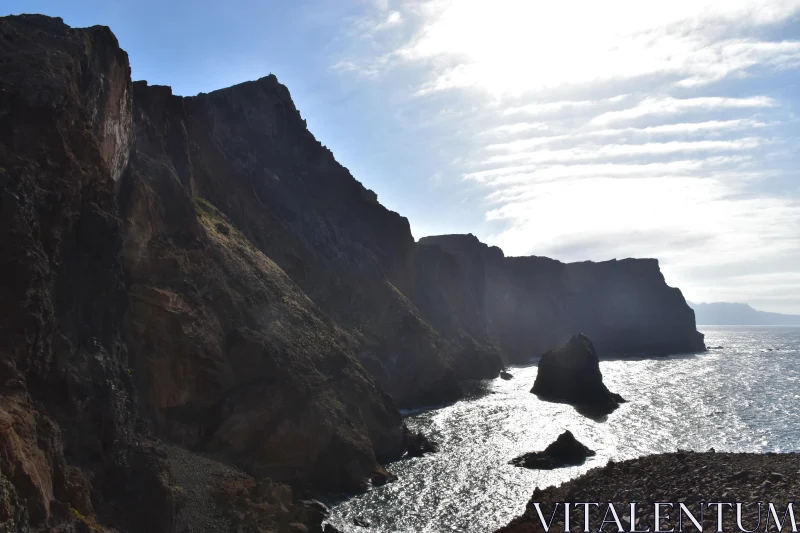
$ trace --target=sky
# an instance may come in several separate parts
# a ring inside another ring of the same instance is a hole
[[[669,285],[679,286],[688,300],[746,302],[761,310],[800,314],[800,94],[800,0],[673,0],[657,2],[634,0],[481,0],[331,0],[255,1],[6,0],[0,10],[10,13],[35,12],[62,17],[70,26],[109,25],[129,54],[134,78],[171,86],[178,95],[206,92],[273,73],[287,86],[311,130],[364,185],[376,192],[383,204],[409,218],[414,237],[446,233],[471,233],[511,255],[543,255],[570,262],[656,256]]]

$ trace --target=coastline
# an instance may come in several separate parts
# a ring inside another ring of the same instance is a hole
[[[639,359],[601,359],[603,377],[609,388],[630,400],[602,422],[580,416],[573,406],[542,401],[529,391],[538,370],[536,365],[510,365],[513,380],[492,379],[487,395],[412,415],[404,419],[414,431],[422,431],[442,445],[439,454],[386,465],[399,478],[388,486],[334,505],[331,517],[335,526],[345,533],[391,531],[437,533],[457,526],[470,533],[498,530],[523,513],[535,487],[556,487],[572,482],[605,465],[674,454],[678,448],[699,451],[717,448],[716,457],[733,457],[797,450],[794,425],[800,414],[791,385],[798,377],[793,365],[797,336],[783,337],[756,335],[734,328],[717,327],[702,329],[711,345],[722,345],[726,348],[695,355]],[[563,430],[570,430],[581,443],[598,452],[583,465],[547,471],[532,471],[508,465],[509,460],[526,453],[545,449]],[[760,347],[781,342],[787,350],[771,352],[768,360]],[[355,516],[367,518],[375,528],[364,530],[352,525]],[[776,371],[784,376],[780,387],[764,387]],[[457,502],[461,509],[449,508],[449,501]],[[769,493],[764,501],[777,501]],[[630,483],[639,483],[631,473]],[[745,494],[740,501],[750,501]]]

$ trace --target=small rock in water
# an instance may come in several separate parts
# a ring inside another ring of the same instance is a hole
[[[500,372],[500,377],[505,380],[509,380],[513,378],[513,375],[508,372],[504,370]]]
[[[309,500],[301,500],[297,503],[304,506],[315,510],[326,515],[330,512],[330,509],[323,503],[318,500],[313,499]]]
[[[556,441],[547,446],[545,450],[541,452],[532,452],[513,459],[508,463],[517,466],[535,469],[546,469],[548,470],[565,466],[573,466],[583,464],[586,458],[595,455],[595,452],[584,445],[577,440],[570,431],[566,431],[560,435]]]

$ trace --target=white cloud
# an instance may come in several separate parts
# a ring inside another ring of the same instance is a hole
[[[399,71],[395,97],[410,110],[407,130],[449,147],[436,162],[437,191],[468,203],[468,212],[485,211],[484,228],[454,227],[452,231],[472,232],[512,254],[551,254],[567,261],[628,256],[657,256],[674,282],[707,299],[748,299],[782,289],[800,313],[800,284],[791,285],[800,271],[800,190],[780,195],[793,172],[796,139],[787,137],[787,124],[794,119],[781,91],[764,80],[800,66],[800,39],[776,39],[768,37],[800,12],[800,0],[755,0],[642,2],[638,0],[535,2],[528,0],[427,0],[386,3],[358,23],[373,45],[339,61],[339,71],[375,79]],[[715,269],[714,289],[699,270]],[[760,185],[777,176],[783,178],[784,187]],[[393,35],[384,41],[374,39],[379,30],[403,27],[381,33]],[[763,265],[776,264],[753,273],[753,256]],[[415,227],[440,227],[432,222],[420,222]],[[779,282],[762,276],[784,274]],[[786,257],[797,260],[788,268]]]
[[[550,129],[550,126],[544,122],[517,122],[519,123],[505,124],[497,126],[488,131],[484,132],[486,134],[502,134],[517,133],[531,131],[546,131]]]
[[[588,177],[627,178],[643,178],[655,176],[669,176],[702,175],[722,169],[727,170],[736,165],[743,166],[752,158],[738,154],[734,156],[720,156],[701,159],[675,160],[664,162],[638,163],[598,163],[584,164],[522,165],[472,172],[464,175],[465,179],[488,184],[511,184],[521,181],[530,181],[532,177],[540,181],[548,181]],[[522,180],[510,180],[509,177],[522,177]]]
[[[752,128],[762,128],[768,125],[763,122],[750,119],[735,119],[733,120],[716,120],[701,122],[686,122],[671,124],[665,124],[640,128],[605,129],[592,131],[587,134],[591,136],[602,136],[611,137],[626,134],[642,135],[679,134],[716,133],[725,131]]]
[[[799,236],[796,230],[800,225],[800,205],[797,200],[777,198],[753,198],[722,180],[672,177],[623,180],[604,178],[581,179],[564,182],[537,183],[529,186],[528,194],[487,212],[488,219],[510,221],[513,225],[493,237],[492,241],[512,255],[551,254],[570,260],[639,256],[657,256],[669,262],[677,258],[683,266],[706,263],[713,258],[715,264],[737,263],[754,255],[764,262],[797,249]],[[597,243],[601,246],[590,248],[591,258],[579,250],[588,243]],[[578,257],[568,251],[574,242]],[[674,247],[664,247],[665,241],[674,243]],[[681,246],[682,239],[691,245]]]
[[[778,59],[777,63],[795,61],[800,57],[800,45],[797,41],[764,42],[750,38],[723,38],[728,24],[754,28],[786,19],[800,8],[800,2],[794,0],[765,2],[747,1],[703,2],[681,1],[655,3],[623,0],[605,2],[569,1],[543,3],[524,0],[499,0],[490,3],[480,0],[441,1],[431,0],[417,7],[416,12],[425,14],[418,31],[409,42],[398,50],[398,59],[414,62],[453,60],[451,67],[438,69],[426,87],[428,91],[465,87],[479,87],[496,93],[525,91],[563,85],[668,73],[679,76],[687,84],[716,80],[759,64]]]
[[[402,14],[398,11],[391,11],[386,16],[384,20],[370,28],[373,32],[380,31],[399,26],[403,24],[404,18]]]
[[[728,141],[704,140],[687,142],[683,141],[673,141],[658,143],[628,144],[580,145],[572,148],[561,150],[548,150],[528,151],[524,149],[537,146],[526,141],[518,141],[505,146],[510,153],[490,156],[485,161],[486,165],[509,162],[521,162],[536,163],[578,161],[603,159],[613,157],[667,155],[667,154],[701,152],[727,152],[749,150],[758,147],[761,141],[757,136]]]
[[[589,100],[573,101],[565,101],[543,102],[531,103],[516,107],[511,107],[507,108],[502,111],[505,115],[517,114],[538,115],[560,113],[567,111],[573,111],[590,108],[599,105],[601,102]]]
[[[396,25],[402,23],[403,19],[402,15],[397,11],[392,11],[387,18],[386,23],[388,25]]]
[[[618,111],[612,111],[604,113],[592,119],[591,123],[604,125],[614,122],[636,119],[650,115],[664,116],[680,114],[691,111],[712,111],[741,108],[749,108],[772,107],[776,105],[774,99],[764,96],[756,96],[743,98],[707,97],[686,98],[682,99],[669,97],[661,98],[650,97],[646,98],[634,107]]]

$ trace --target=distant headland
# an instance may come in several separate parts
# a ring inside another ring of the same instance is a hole
[[[686,302],[695,311],[696,324],[701,325],[800,325],[800,315],[794,315],[760,311],[745,303],[729,303],[725,302],[703,303]]]

